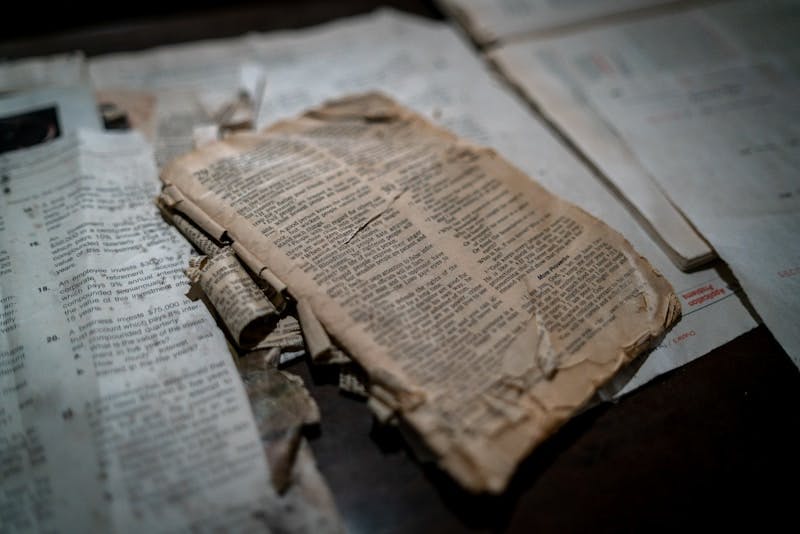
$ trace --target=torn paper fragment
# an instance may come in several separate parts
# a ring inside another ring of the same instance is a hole
[[[319,364],[344,364],[351,361],[349,357],[342,351],[334,345],[321,323],[317,319],[309,303],[301,300],[297,305],[297,309],[300,322],[308,350],[311,356],[312,362]]]
[[[204,255],[209,257],[214,256],[222,250],[223,245],[215,241],[187,218],[178,212],[172,211],[165,207],[160,196],[157,202],[168,221],[172,223],[193,246]]]
[[[338,386],[340,391],[362,398],[366,398],[369,396],[368,389],[368,383],[366,375],[355,363],[342,364],[339,371],[339,379]]]
[[[269,88],[260,107],[259,124],[263,127],[279,119],[292,118],[310,106],[348,92],[379,90],[467,139],[493,148],[548,190],[582,208],[619,232],[667,279],[679,295],[708,281],[726,285],[716,267],[697,268],[690,273],[681,271],[627,203],[582,162],[525,103],[497,82],[495,74],[449,24],[437,23],[390,10],[380,10],[344,23],[338,22],[306,35],[257,35],[253,40],[259,59],[270,71]],[[683,301],[684,314],[676,331],[646,356],[647,360],[619,394],[631,391],[662,374],[694,360],[756,326],[756,322],[737,295],[690,310]],[[782,32],[777,41],[772,39],[776,28],[791,29],[789,10],[765,9],[757,2],[722,2],[704,19],[704,23],[734,20],[735,34],[746,28],[746,42],[772,48],[793,42],[794,32]],[[616,47],[609,59],[624,52],[624,66],[664,63],[659,59],[670,58],[669,64],[690,62],[699,50],[716,55],[721,46],[695,46],[697,38],[682,39],[683,46],[692,48],[685,54],[668,54],[675,42],[669,21],[658,44],[651,41],[652,26],[642,27],[632,34],[616,32],[625,41],[648,43],[646,56],[639,45]],[[594,56],[599,42],[594,40],[584,56],[575,56],[571,64],[588,75],[599,72],[595,62],[580,59]],[[680,31],[683,36],[709,35],[708,24],[689,25]],[[741,50],[715,38],[704,42],[721,44],[729,51]],[[734,4],[738,11],[734,18],[728,11]],[[291,50],[292,61],[286,61],[286,50]],[[584,112],[575,106],[575,117]],[[769,22],[780,19],[785,25]],[[727,30],[716,36],[733,34]],[[547,105],[539,110],[548,113]],[[561,67],[571,62],[558,62]]]
[[[302,438],[301,430],[304,425],[319,423],[319,409],[305,388],[300,377],[278,370],[269,360],[249,354],[239,360],[239,368],[253,412],[266,452],[274,486],[279,493],[285,492],[291,481],[291,473]]]
[[[193,260],[187,273],[192,281],[198,284],[214,308],[218,312],[229,331],[238,345],[245,348],[254,346],[261,340],[277,319],[278,312],[245,270],[230,247],[225,247],[216,255]]]
[[[290,315],[286,315],[278,320],[273,329],[251,349],[253,350],[261,350],[273,348],[277,348],[283,351],[295,351],[304,349],[304,341],[298,320],[294,317]]]
[[[216,141],[219,139],[219,126],[215,124],[208,124],[204,125],[198,125],[193,128],[192,139],[194,148],[199,148]]]

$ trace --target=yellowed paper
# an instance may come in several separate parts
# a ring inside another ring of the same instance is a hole
[[[193,144],[194,148],[199,148],[205,145],[218,140],[220,136],[220,127],[216,124],[209,124],[205,125],[194,126],[192,136]]]
[[[337,100],[258,134],[235,135],[178,159],[161,174],[166,189],[176,189],[211,227],[216,227],[261,261],[286,283],[289,291],[369,374],[370,393],[420,435],[444,469],[471,491],[502,491],[520,460],[567,419],[622,366],[652,346],[677,319],[681,308],[670,286],[619,234],[578,208],[548,193],[493,151],[461,140],[376,93]]]
[[[350,363],[341,365],[339,372],[339,381],[338,386],[340,391],[353,395],[357,397],[366,398],[369,396],[365,373],[355,363]]]
[[[172,223],[191,244],[198,250],[207,256],[214,256],[222,250],[222,244],[216,242],[212,239],[183,215],[177,212],[172,211],[165,207],[159,198],[157,202],[168,221]]]
[[[301,431],[303,426],[319,423],[319,409],[304,386],[302,380],[297,376],[278,370],[271,359],[252,354],[239,359],[239,368],[264,446],[271,472],[273,485],[278,493],[284,493],[291,483],[291,474],[302,439]]]
[[[298,320],[289,314],[279,319],[273,330],[269,332],[266,336],[253,347],[253,350],[262,350],[276,348],[289,351],[304,349],[304,341]]]
[[[300,322],[308,350],[314,363],[337,364],[345,364],[351,361],[340,349],[335,346],[322,325],[316,317],[312,308],[308,302],[302,300],[297,303],[297,309]]]
[[[380,90],[435,122],[468,139],[498,150],[505,158],[550,191],[588,211],[622,234],[669,281],[682,303],[683,318],[627,382],[617,382],[616,396],[627,393],[660,375],[696,359],[757,325],[737,295],[737,286],[713,267],[700,268],[690,273],[680,271],[628,203],[576,157],[525,103],[497,83],[496,76],[450,26],[383,9],[369,15],[338,22],[308,33],[277,36],[259,36],[254,40],[260,60],[269,73],[269,88],[261,105],[258,123],[262,127],[281,119],[291,118],[315,104],[353,92]],[[650,40],[651,27],[643,28],[626,39],[635,41],[630,46],[616,47],[610,56],[601,50],[602,64],[613,63],[628,67],[652,60],[655,64],[692,61],[692,51],[707,50],[714,56],[726,42],[691,39],[679,40],[689,53],[672,54],[669,24],[665,24],[663,46]],[[758,21],[754,24],[735,24],[737,30],[762,28],[762,32],[746,37],[747,42],[774,45],[791,41],[788,35],[774,41],[774,29],[793,19],[785,12],[771,11],[777,18],[755,16],[764,10],[750,2],[736,2],[745,12],[735,20]],[[594,48],[582,56],[571,56],[576,69],[586,68],[587,74],[600,71],[591,67],[599,43],[592,41]],[[699,304],[693,292],[709,285],[725,293]],[[703,25],[680,25],[680,36],[704,36]],[[714,13],[713,20],[728,19],[727,1]],[[621,63],[613,60],[622,51],[625,55]],[[286,50],[291,50],[291,61],[287,61]],[[644,42],[647,54],[641,57]]]
[[[192,281],[198,284],[223,320],[229,331],[240,347],[251,347],[263,339],[266,328],[277,320],[278,312],[238,261],[231,247],[225,247],[214,256],[193,258],[186,273]]]
[[[211,236],[181,213],[171,208],[175,205],[174,199],[162,192],[155,201],[167,221],[171,222],[198,251],[209,257],[214,256],[220,252],[225,245]],[[247,251],[234,244],[233,249],[239,260],[253,272],[259,274],[251,277],[277,311],[283,311],[286,305],[285,293],[285,285]],[[272,339],[263,339],[255,348],[269,348],[281,344],[286,348],[302,348],[302,338],[299,333],[299,325],[297,325],[298,332],[296,337],[289,340],[288,332],[271,332]],[[201,260],[194,260],[198,267],[203,262]],[[290,323],[286,321],[285,327],[289,327]],[[287,318],[292,320],[296,322],[295,318]]]

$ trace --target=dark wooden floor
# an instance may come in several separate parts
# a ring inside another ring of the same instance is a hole
[[[614,404],[601,405],[576,417],[525,461],[506,493],[498,497],[477,497],[466,494],[434,467],[417,463],[396,431],[376,425],[363,402],[342,396],[324,375],[311,377],[304,363],[291,367],[305,378],[322,411],[322,424],[311,442],[320,467],[328,481],[349,530],[356,533],[405,532],[547,532],[662,531],[703,527],[769,530],[794,523],[800,477],[800,374],[764,326],[758,328],[695,362],[662,377]],[[372,10],[376,3],[360,0],[333,2],[320,1],[243,3],[221,8],[222,2],[202,2],[203,10],[185,1],[174,10],[141,5],[113,10],[104,16],[66,18],[63,25],[21,27],[0,40],[0,57],[16,57],[81,49],[90,55],[203,38],[232,36],[248,31],[301,27]],[[426,16],[440,17],[430,2],[395,1],[388,4]],[[4,28],[14,23],[6,16]]]

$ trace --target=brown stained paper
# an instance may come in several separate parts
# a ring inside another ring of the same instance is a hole
[[[267,296],[279,310],[283,310],[287,304],[285,297],[286,291],[286,285],[280,280],[257,258],[251,254],[248,250],[236,243],[232,243],[232,247],[241,261],[250,268],[251,271],[257,275],[257,280]]]
[[[341,364],[339,371],[339,377],[338,386],[340,391],[361,398],[369,398],[367,380],[363,371],[354,363]]]
[[[254,346],[252,350],[263,350],[276,348],[289,351],[303,349],[304,345],[304,341],[298,320],[292,316],[288,315],[279,320],[272,331]]]
[[[199,125],[194,127],[192,133],[192,139],[194,148],[199,148],[210,143],[218,140],[220,136],[220,127],[216,124],[208,124],[204,125]]]
[[[225,244],[214,239],[185,215],[175,209],[176,204],[173,199],[163,192],[156,199],[156,203],[166,220],[172,223],[195,248],[203,254],[210,257],[221,251]],[[286,288],[285,284],[281,281],[251,254],[246,250],[234,243],[232,247],[237,256],[253,273],[257,273],[255,279],[267,297],[277,309],[283,310],[287,304],[284,295]]]
[[[198,284],[214,308],[218,312],[233,338],[239,346],[244,348],[253,347],[263,339],[265,334],[274,324],[279,313],[242,266],[231,248],[226,246],[213,256],[207,257],[192,258],[187,274],[192,281]]]
[[[291,482],[291,473],[302,439],[302,426],[319,423],[319,410],[299,377],[278,370],[272,358],[252,354],[239,359],[239,368],[268,459],[273,484],[279,493],[285,492]]]
[[[172,211],[165,207],[159,198],[157,202],[165,216],[197,250],[210,257],[214,256],[222,250],[223,245],[215,241],[211,238],[184,216],[177,212]]]
[[[297,303],[297,310],[300,323],[309,353],[313,362],[320,364],[346,364],[351,361],[349,357],[333,344],[323,326],[316,317],[311,306],[308,302],[302,300]]]
[[[625,364],[654,345],[678,318],[681,310],[669,284],[618,233],[580,209],[552,195],[491,150],[457,138],[377,93],[336,100],[257,134],[238,134],[177,159],[161,176],[166,189],[175,189],[210,227],[216,227],[265,264],[368,374],[371,395],[422,438],[440,465],[468,490],[502,492],[519,461],[572,415]]]

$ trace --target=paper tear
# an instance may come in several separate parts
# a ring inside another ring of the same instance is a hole
[[[392,198],[389,202],[381,211],[370,218],[359,227],[355,231],[347,240],[343,242],[343,246],[349,244],[354,238],[368,226],[372,223],[377,220],[385,214],[394,204],[407,190],[403,189],[397,195]]]

